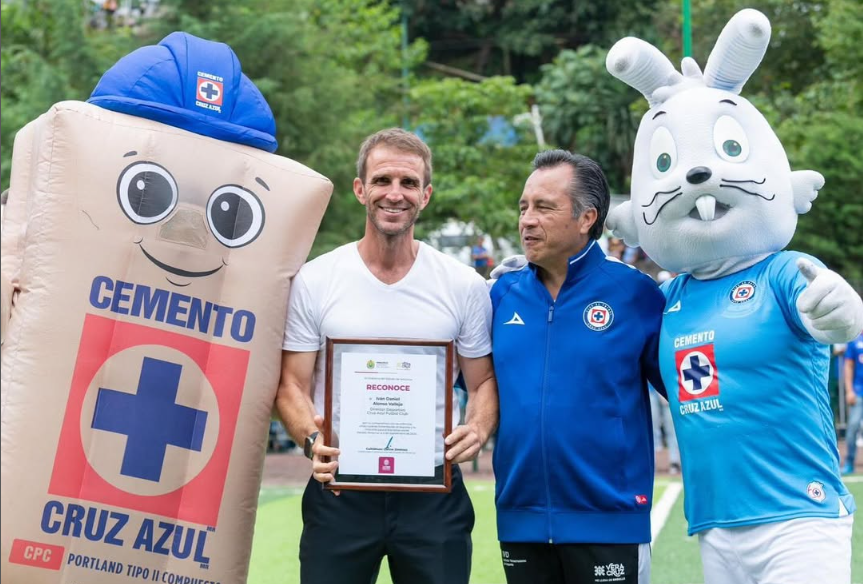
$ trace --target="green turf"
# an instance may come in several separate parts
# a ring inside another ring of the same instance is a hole
[[[248,584],[295,584],[299,582],[299,568],[298,553],[301,528],[301,491],[288,489],[270,489],[262,491],[258,510]],[[485,480],[466,480],[475,511],[476,521],[472,536],[473,544],[473,560],[470,584],[501,584],[505,582],[496,532],[493,482]],[[377,584],[392,584],[386,561],[383,561]],[[658,484],[654,496],[658,499],[664,487]]]
[[[655,584],[690,584],[703,582],[703,573],[699,554],[697,537],[688,537],[686,533],[686,524],[683,512],[683,497],[681,493],[668,520],[653,547],[651,582]],[[863,530],[858,523],[854,529],[852,537],[852,550],[858,551],[852,555],[852,582],[858,583],[863,582],[863,554],[859,553],[863,546]],[[849,488],[859,506],[863,505],[863,482],[848,483]]]
[[[302,526],[301,505],[301,490],[271,489],[262,490],[258,509],[248,581],[248,584],[294,584],[299,582],[299,543]]]
[[[248,584],[295,584],[299,582],[298,548],[301,529],[301,489],[270,489],[261,492]],[[653,547],[652,584],[695,584],[703,581],[697,538],[687,536],[681,495],[678,499],[667,522]],[[496,536],[493,483],[489,481],[467,480],[468,488],[476,513],[476,522],[473,534],[474,551],[471,584],[501,584],[505,583]],[[852,566],[852,582],[863,583],[863,554],[855,553]],[[847,484],[859,505],[863,504],[863,481]],[[863,550],[863,529],[858,525],[853,534],[852,550]],[[377,584],[391,584],[389,573],[384,560]],[[655,501],[659,500],[666,483],[658,480],[654,496]]]
[[[681,492],[665,525],[653,545],[652,552],[651,582],[655,584],[691,584],[703,582],[702,567],[699,554],[697,537],[687,537],[686,532],[686,523],[683,514],[683,493]]]

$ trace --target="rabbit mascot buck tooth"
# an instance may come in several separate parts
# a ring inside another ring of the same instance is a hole
[[[766,52],[770,36],[770,21],[757,10],[744,10],[735,15],[720,34],[703,73],[693,59],[685,58],[679,74],[664,55],[644,41],[628,37],[615,44],[607,58],[608,71],[646,96],[651,107],[642,120],[635,141],[631,200],[613,210],[607,222],[612,231],[631,245],[640,245],[662,268],[682,274],[663,285],[666,299],[659,358],[681,451],[689,534],[699,534],[706,584],[777,582],[789,583],[850,583],[851,529],[855,502],[839,477],[839,460],[828,391],[829,343],[846,342],[863,330],[863,303],[848,283],[814,258],[798,252],[782,251],[794,234],[798,215],[807,212],[825,180],[817,171],[791,171],[785,151],[765,118],[739,92]]]

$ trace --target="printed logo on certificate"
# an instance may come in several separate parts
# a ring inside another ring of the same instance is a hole
[[[340,448],[340,454],[335,479],[325,485],[327,489],[449,491],[451,486],[451,465],[444,462],[444,438],[451,432],[454,350],[454,343],[450,340],[328,339],[326,352],[325,415],[324,443]]]

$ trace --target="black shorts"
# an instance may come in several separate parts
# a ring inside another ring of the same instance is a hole
[[[471,534],[474,524],[474,512],[458,466],[454,465],[452,471],[452,493],[380,492],[342,490],[339,496],[324,490],[319,482],[311,478],[304,492],[302,504],[303,530],[300,544],[301,584],[369,584],[375,582],[382,558],[387,557],[394,584],[468,584],[470,574],[472,549]]]
[[[507,584],[639,584],[639,567],[642,571],[642,581],[649,581],[650,557],[639,562],[639,549],[643,545],[641,553],[649,553],[649,546],[642,544],[566,544],[512,543],[500,542],[502,557]]]

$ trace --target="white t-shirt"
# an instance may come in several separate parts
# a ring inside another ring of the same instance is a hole
[[[353,242],[321,256],[304,265],[293,280],[283,346],[285,350],[304,352],[318,351],[314,381],[314,403],[318,414],[324,414],[325,338],[360,338],[453,339],[457,354],[470,359],[491,354],[491,304],[485,281],[471,268],[421,242],[415,262],[406,276],[390,286],[377,279],[369,270],[359,254],[357,243]],[[438,434],[443,432],[443,401],[437,404]],[[458,400],[453,399],[453,428],[460,418]],[[443,453],[440,447],[435,456],[437,466],[443,463]],[[453,359],[453,380],[457,378],[459,371],[457,359]],[[333,422],[337,424],[340,416],[334,399]]]

